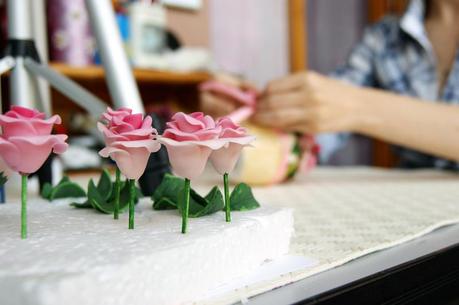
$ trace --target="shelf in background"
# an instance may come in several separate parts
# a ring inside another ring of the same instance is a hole
[[[184,84],[193,85],[210,79],[210,74],[206,72],[181,72],[161,71],[149,69],[144,69],[134,68],[133,71],[137,82],[145,82],[165,84]],[[87,66],[83,67],[73,66],[61,63],[51,63],[50,66],[57,71],[72,79],[84,81],[103,80],[105,76],[105,72],[101,66]]]

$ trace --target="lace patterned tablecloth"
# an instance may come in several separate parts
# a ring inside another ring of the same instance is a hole
[[[286,284],[338,266],[372,252],[394,246],[428,233],[437,228],[459,222],[459,175],[437,171],[394,171],[365,168],[347,168],[343,169],[319,168],[308,176],[300,177],[286,184],[265,188],[256,188],[254,191],[261,204],[295,208],[295,234],[291,244],[291,254],[297,254],[316,259],[319,263],[314,267],[285,274],[268,282],[260,283],[237,290],[211,303],[230,303]]]

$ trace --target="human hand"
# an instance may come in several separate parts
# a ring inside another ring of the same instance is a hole
[[[212,116],[216,118],[220,117],[225,116],[233,112],[240,107],[240,102],[234,99],[227,95],[209,90],[201,90],[200,95],[200,107],[201,111]],[[256,92],[259,90],[253,85],[235,77],[231,76],[227,74],[218,74],[214,76],[214,80],[224,84],[238,88],[244,90],[250,90]]]
[[[286,131],[307,133],[311,134],[327,132],[354,131],[358,120],[357,98],[355,98],[360,89],[314,72],[303,72],[270,82],[257,104],[257,110],[253,119],[255,123],[264,126],[281,129]]]

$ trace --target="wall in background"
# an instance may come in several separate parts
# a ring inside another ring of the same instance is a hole
[[[286,75],[289,70],[287,1],[271,0],[215,0],[209,2],[210,22],[210,34],[211,48],[218,65],[221,70],[241,75],[260,86],[264,86],[267,81]]]
[[[339,1],[333,0],[308,0],[307,28],[308,34],[308,56],[309,68],[324,73],[328,73],[334,70],[340,64],[344,62],[352,47],[361,36],[363,29],[367,22],[367,0],[343,0]]]
[[[167,20],[168,26],[179,38],[182,43],[187,46],[200,47],[209,47],[209,0],[203,0],[201,8],[198,10],[190,10],[173,8],[167,7]]]

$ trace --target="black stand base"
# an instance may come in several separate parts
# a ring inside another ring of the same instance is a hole
[[[168,158],[168,155],[165,147],[163,146],[158,152],[151,155],[148,162],[145,172],[139,180],[140,187],[144,196],[151,196],[154,192],[159,184],[161,183],[163,178],[166,173],[170,173],[171,171]],[[165,126],[165,121],[161,118],[155,114],[150,114],[153,120],[152,125],[157,130],[159,134],[163,133]]]

